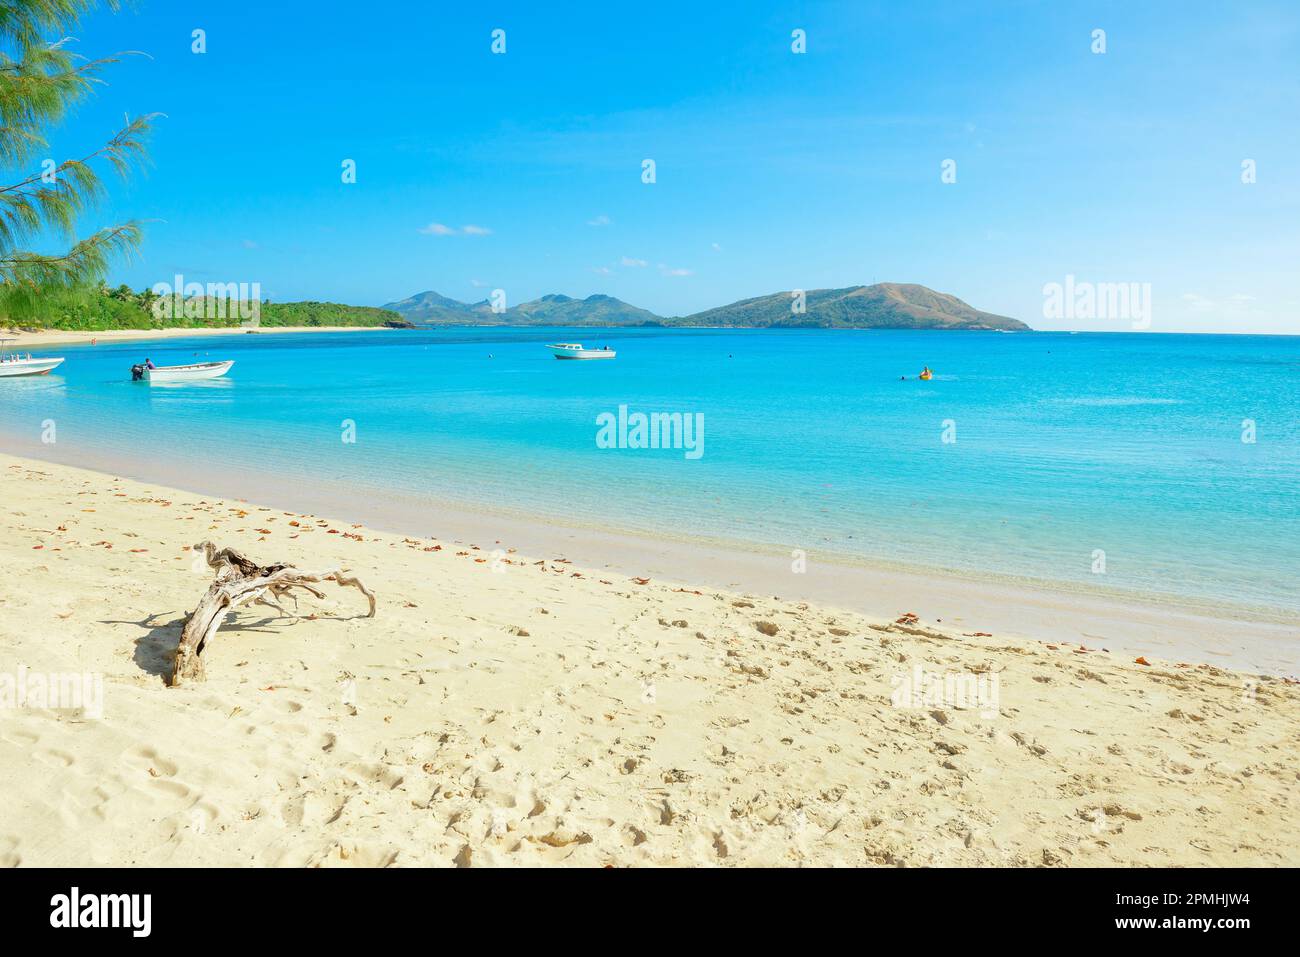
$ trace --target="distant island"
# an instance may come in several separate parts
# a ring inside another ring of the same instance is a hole
[[[39,293],[34,308],[24,309],[20,318],[11,316],[0,293],[0,326],[26,330],[95,331],[127,329],[233,328],[247,324],[248,306],[232,299],[223,301],[191,299],[182,302],[200,307],[192,310],[177,308],[172,316],[161,316],[155,307],[161,297],[151,290],[135,291],[122,285],[111,289],[107,287],[51,290]],[[260,301],[258,325],[266,327],[369,327],[414,328],[413,324],[397,313],[381,308],[312,301],[276,303]]]
[[[494,313],[489,300],[468,304],[430,291],[389,303],[383,307],[418,325],[581,326],[601,327],[624,326],[759,328],[917,329],[1032,331],[1020,320],[977,310],[958,298],[917,284],[879,283],[875,285],[805,291],[799,312],[794,292],[786,291],[744,300],[682,317],[663,317],[608,295],[592,295],[583,300],[553,293]]]
[[[588,327],[926,329],[1031,331],[1019,320],[977,310],[956,297],[916,284],[882,283],[867,286],[806,290],[800,303],[792,291],[778,292],[679,317],[665,317],[601,293],[580,299],[554,293],[495,312],[488,299],[469,304],[429,291],[377,307],[310,301],[275,303],[261,300],[258,325],[266,327],[350,327],[423,328],[439,326],[559,326]],[[248,324],[248,303],[197,298],[178,300],[173,314],[161,315],[157,307],[160,297],[150,290],[136,292],[123,285],[114,288],[62,289],[39,294],[35,309],[24,310],[21,318],[11,318],[0,294],[0,326],[30,330],[99,331],[122,329],[234,328]]]

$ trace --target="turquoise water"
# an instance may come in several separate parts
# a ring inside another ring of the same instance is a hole
[[[239,336],[58,348],[67,361],[56,376],[0,380],[0,448],[40,458],[42,422],[55,422],[59,460],[109,454],[138,463],[162,455],[200,467],[230,461],[280,475],[289,485],[320,481],[379,498],[480,504],[672,536],[702,536],[788,549],[1232,605],[1267,613],[1299,610],[1300,337],[902,332],[450,329],[425,332]],[[596,417],[622,405],[631,411],[703,413],[704,453],[692,460],[680,449],[598,448]],[[161,365],[191,361],[196,356],[237,360],[230,377],[205,383],[153,387],[129,382],[128,366],[148,355]],[[556,362],[541,345],[552,340],[613,345],[620,353],[613,362]],[[928,384],[914,378],[924,363],[938,373]],[[355,423],[356,443],[343,442],[345,419]],[[1246,419],[1254,420],[1256,442],[1242,442]],[[1097,549],[1105,552],[1105,574],[1095,573]]]

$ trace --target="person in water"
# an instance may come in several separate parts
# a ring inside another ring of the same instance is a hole
[[[925,366],[920,374],[922,378],[932,376],[932,372],[927,365]]]

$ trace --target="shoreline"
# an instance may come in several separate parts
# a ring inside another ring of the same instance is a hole
[[[92,341],[113,342],[248,334],[249,330],[243,327],[221,328],[202,327],[179,329],[123,329],[96,331],[42,330],[31,332],[0,326],[0,338],[14,338],[16,342],[5,344],[9,351],[23,351],[27,348],[87,343]],[[756,326],[593,326],[543,327],[570,329],[576,332],[587,330],[609,331],[659,329],[669,331],[697,331],[719,332],[746,331],[855,332],[1008,332],[1044,334],[1131,335],[1131,330],[992,330],[864,328],[842,327],[791,328]],[[541,328],[525,324],[439,324],[417,325],[413,330],[383,326],[296,326],[257,327],[257,334],[327,333],[362,332],[368,331],[427,332],[448,329],[526,329]],[[1270,332],[1260,333],[1209,333],[1166,330],[1150,330],[1152,334],[1171,335],[1292,337],[1296,334]]]
[[[1300,824],[1289,810],[1297,778],[1288,743],[1300,718],[1300,688],[1293,681],[1013,637],[886,611],[867,616],[795,600],[593,571],[557,551],[527,552],[376,532],[366,526],[0,455],[0,493],[7,501],[0,557],[16,587],[0,595],[0,675],[94,675],[103,691],[96,701],[50,708],[5,702],[0,771],[10,783],[0,864],[39,866],[848,866],[1295,866]],[[378,594],[378,617],[366,618],[363,598],[330,582],[285,610],[241,608],[205,649],[207,680],[165,687],[181,626],[212,578],[191,547],[205,539],[261,562],[288,561],[304,569],[346,568]]]
[[[261,506],[328,516],[390,534],[421,537],[432,530],[438,538],[483,548],[513,548],[524,554],[562,556],[581,567],[612,574],[647,577],[685,587],[712,587],[815,603],[887,620],[907,612],[966,631],[984,631],[1022,639],[1104,649],[1132,657],[1151,656],[1290,677],[1300,675],[1300,620],[1278,615],[1246,617],[1242,608],[1220,613],[1163,596],[1126,596],[1026,582],[971,576],[948,570],[887,566],[809,550],[801,573],[793,572],[792,556],[781,551],[702,539],[660,536],[624,529],[612,531],[426,497],[349,495],[327,482],[288,486],[273,475],[228,467],[220,473],[186,473],[171,465],[164,474],[108,459],[66,461],[12,456],[0,452],[0,466],[46,464],[83,470],[106,480],[119,476],[184,494],[215,495]]]
[[[318,333],[393,331],[405,331],[385,326],[350,326],[338,327],[306,326],[302,327],[276,326],[252,329],[241,327],[214,328],[210,327],[154,329],[123,329],[96,331],[44,330],[33,332],[0,329],[0,339],[15,338],[16,342],[5,343],[3,351],[22,351],[28,346],[41,346],[88,343],[94,340],[105,343],[144,340],[160,340],[190,337],[257,334]]]

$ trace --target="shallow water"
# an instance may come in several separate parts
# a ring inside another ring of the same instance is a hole
[[[1267,613],[1299,610],[1300,337],[799,331],[451,329],[426,332],[246,335],[38,350],[68,357],[55,376],[0,381],[0,444],[7,452],[88,464],[119,460],[123,472],[165,482],[168,461],[195,471],[224,463],[361,496],[414,503],[451,501],[673,536],[692,536],[1174,599],[1196,599]],[[636,411],[703,415],[703,453],[695,459],[684,449],[599,448],[597,416]],[[226,379],[166,386],[131,383],[128,367],[148,355],[161,365],[228,357],[237,363]],[[556,362],[541,345],[554,340],[613,345],[620,353],[613,362]],[[931,383],[914,378],[926,363],[937,372]]]

